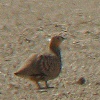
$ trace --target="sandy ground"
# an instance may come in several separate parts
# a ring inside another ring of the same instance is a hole
[[[0,0],[0,100],[56,100],[100,100],[100,0]],[[17,71],[25,59],[34,52],[40,53],[41,52],[46,52],[48,47],[48,39],[54,35],[60,34],[67,36],[67,40],[63,42],[61,46],[62,52],[62,56],[63,66],[62,71],[59,77],[54,80],[48,82],[50,85],[56,87],[53,89],[49,89],[43,92],[36,90],[36,86],[30,81],[14,76],[13,73]],[[84,77],[86,79],[86,83],[83,85],[75,84],[71,84],[77,81],[80,77]]]

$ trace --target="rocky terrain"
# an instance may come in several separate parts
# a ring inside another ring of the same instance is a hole
[[[44,99],[51,100],[100,100],[100,1],[98,0],[43,0],[1,0],[0,3],[0,100],[46,100]],[[63,66],[62,71],[59,77],[53,80],[49,81],[50,86],[54,86],[54,89],[49,89],[42,91],[35,90],[37,89],[33,82],[18,77],[13,74],[15,72],[19,69],[21,65],[27,57],[33,53],[38,53],[47,52],[48,48],[49,40],[52,36],[59,34],[66,36],[67,40],[63,42],[61,46],[62,52],[62,58]],[[76,83],[82,76],[85,80],[86,83],[80,84],[80,82]]]

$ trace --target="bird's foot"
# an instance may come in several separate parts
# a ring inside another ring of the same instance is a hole
[[[46,89],[54,88],[55,87],[50,87],[47,82],[46,80],[45,83]]]
[[[48,89],[45,87],[41,87],[37,88],[41,90],[42,89]]]
[[[51,87],[49,86],[45,88],[47,88],[47,89],[51,88],[55,88],[53,86]]]
[[[51,89],[55,87],[51,87],[49,86],[47,87],[39,87],[38,90],[43,90],[48,89],[52,88]]]
[[[39,92],[47,92],[47,88],[45,87],[38,87],[37,90]]]

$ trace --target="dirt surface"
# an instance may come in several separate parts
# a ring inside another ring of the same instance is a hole
[[[0,100],[56,100],[100,100],[100,0],[0,0]],[[27,57],[33,53],[38,52],[36,53],[46,52],[48,48],[49,40],[52,36],[59,34],[59,33],[67,37],[67,40],[63,42],[61,46],[62,52],[62,58],[63,66],[62,71],[59,77],[54,80],[49,81],[50,86],[54,86],[54,89],[48,89],[44,91],[40,91],[36,90],[35,84],[30,81],[14,76],[13,72],[16,72]],[[84,77],[86,81],[84,85],[76,84],[74,83],[82,77]]]

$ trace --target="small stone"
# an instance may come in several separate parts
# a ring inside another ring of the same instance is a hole
[[[98,95],[98,93],[94,93],[93,95]]]
[[[25,41],[29,43],[32,41],[32,40],[25,38]]]
[[[83,33],[86,34],[90,34],[91,32],[87,30]]]
[[[81,85],[85,84],[86,81],[84,77],[81,77],[76,83]]]
[[[77,41],[73,41],[73,45],[74,44],[80,43]]]
[[[18,94],[18,90],[13,90],[12,92],[13,96],[14,94]]]
[[[96,85],[100,85],[100,82],[96,82]]]
[[[20,87],[15,85],[17,84],[10,83],[10,85],[9,83],[7,88],[10,89],[14,88],[18,89]]]
[[[48,41],[51,41],[51,39],[49,38],[45,39]]]

